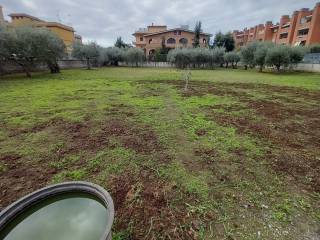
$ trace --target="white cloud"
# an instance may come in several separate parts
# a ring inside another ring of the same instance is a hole
[[[91,1],[82,0],[1,0],[2,4],[6,13],[19,12],[27,13],[46,20],[55,21],[61,20],[63,23],[72,25],[76,30],[80,34],[87,40],[96,40],[100,45],[108,46],[113,44],[117,36],[122,36],[128,43],[133,41],[132,33],[140,27],[144,27],[152,23],[159,24],[166,24],[172,27],[178,26],[181,24],[188,24],[192,27],[197,20],[201,20],[205,31],[213,34],[220,30],[225,31],[236,29],[240,29],[263,23],[269,20],[278,21],[283,14],[290,14],[295,10],[305,7],[313,8],[318,0],[284,0],[280,1],[276,0],[204,0],[200,1],[188,0],[98,0]]]

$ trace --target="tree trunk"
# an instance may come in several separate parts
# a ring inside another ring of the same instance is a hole
[[[48,61],[50,62],[47,62],[47,64],[49,68],[51,73],[54,74],[60,73],[60,68],[57,62],[56,61],[52,62]]]
[[[228,68],[229,64],[230,63],[226,62],[226,68]]]
[[[259,71],[262,72],[263,70],[263,66],[260,66]]]
[[[91,68],[90,64],[90,60],[91,59],[87,58],[87,70],[90,70]]]
[[[12,60],[15,62],[20,66],[21,66],[21,67],[26,74],[26,75],[29,79],[31,76],[31,75],[30,71],[26,65],[27,64],[22,63],[15,59]]]

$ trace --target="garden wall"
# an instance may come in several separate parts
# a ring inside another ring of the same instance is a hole
[[[4,61],[6,62],[0,61],[0,74],[5,74],[18,73],[23,72],[23,69],[13,61]],[[62,61],[58,61],[58,63],[61,69],[84,68],[85,66],[86,68],[86,63],[85,61],[77,60],[60,60]],[[35,67],[31,70],[34,71],[49,71],[47,65],[42,63],[37,63],[39,64],[35,64]]]

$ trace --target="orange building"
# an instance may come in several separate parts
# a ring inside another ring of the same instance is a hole
[[[320,43],[320,2],[316,4],[315,8],[311,10],[304,8],[299,11],[295,11],[292,15],[293,16],[285,15],[282,16],[279,23],[275,24],[269,21],[265,24],[261,24],[256,26],[249,29],[245,29],[242,31],[235,30],[233,33],[237,49],[249,43],[255,41],[268,41],[273,42],[276,44],[282,44],[294,46],[302,46],[315,44]]]
[[[41,27],[46,28],[55,33],[63,40],[67,48],[67,52],[71,52],[73,43],[76,41],[82,41],[81,36],[75,34],[75,30],[71,27],[60,23],[54,22],[48,22],[27,14],[21,13],[13,13],[8,15],[11,17],[11,22],[7,22],[4,20],[2,8],[0,5],[0,25],[5,25],[9,27],[20,27],[24,26],[37,27]]]
[[[156,26],[152,24],[146,28],[141,28],[132,35],[136,37],[136,41],[132,43],[138,48],[143,49],[147,57],[154,54],[156,49],[161,48],[164,43],[167,48],[188,47],[192,47],[194,42],[194,35],[195,35],[194,31],[189,30],[187,26],[181,26],[180,28],[168,29],[167,30],[167,26]],[[211,35],[207,33],[200,33],[200,47],[204,47],[208,46],[209,40]]]

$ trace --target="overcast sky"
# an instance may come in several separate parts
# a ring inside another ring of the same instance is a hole
[[[140,27],[144,27],[153,23],[174,27],[182,25],[189,25],[192,29],[197,20],[201,20],[203,24],[203,30],[213,34],[220,30],[225,31],[237,29],[241,29],[271,20],[275,22],[279,21],[281,15],[290,14],[294,11],[304,7],[313,8],[318,0],[205,0],[95,0],[0,0],[0,5],[4,6],[4,14],[7,15],[11,13],[26,13],[48,21],[57,21],[74,27],[78,34],[83,36],[84,41],[95,41],[104,46],[109,46],[113,44],[117,36],[122,36],[125,41],[131,43],[133,39],[132,33]]]

